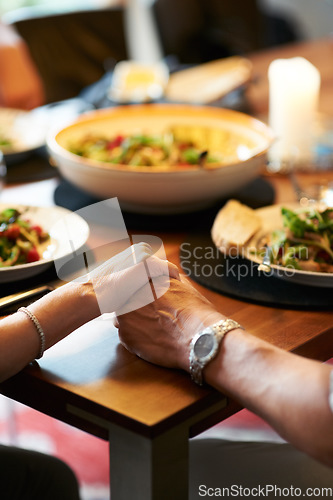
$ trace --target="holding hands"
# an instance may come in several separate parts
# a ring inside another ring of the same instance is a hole
[[[46,295],[29,306],[29,310],[32,316],[36,318],[43,333],[43,349],[47,349],[81,326],[97,317],[102,313],[111,312],[122,309],[128,311],[131,306],[132,296],[146,285],[145,303],[141,294],[141,305],[146,304],[155,298],[151,294],[147,296],[147,291],[150,286],[148,275],[154,281],[160,277],[164,279],[167,287],[171,275],[173,281],[178,281],[179,275],[177,267],[155,256],[150,246],[145,243],[139,243],[130,247],[111,258],[85,276],[83,280],[69,282]],[[35,323],[25,314],[19,311],[2,319],[0,326],[0,381],[12,376],[23,368],[36,357],[40,351],[39,338]],[[14,350],[13,345],[17,346]]]
[[[123,315],[121,310],[117,312],[116,325],[119,329],[120,340],[126,348],[140,357],[153,363],[172,368],[179,368],[189,371],[189,357],[191,340],[196,333],[220,320],[225,318],[215,310],[210,302],[197,291],[183,275],[178,279],[171,278],[170,287],[163,296],[144,307],[139,308],[143,296],[146,292],[146,286],[138,291],[130,300],[132,312]],[[158,280],[162,283],[170,279],[162,275]]]
[[[110,313],[115,311],[122,314],[141,307],[153,301],[154,297],[151,287],[153,286],[157,296],[161,296],[169,286],[170,277],[179,281],[179,272],[177,266],[159,258],[154,254],[151,246],[146,243],[141,242],[133,245],[127,248],[106,261],[83,278],[90,282],[93,288],[93,293],[97,300],[99,308],[99,313]],[[164,277],[164,282],[158,280],[157,277]],[[138,295],[135,294],[140,291]]]

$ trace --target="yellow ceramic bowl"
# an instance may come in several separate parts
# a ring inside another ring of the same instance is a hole
[[[272,132],[264,123],[245,114],[220,108],[185,105],[147,105],[122,106],[90,112],[83,115],[73,123],[48,139],[48,149],[63,177],[78,187],[102,199],[117,197],[124,209],[145,213],[171,213],[184,212],[207,206],[222,198],[234,193],[255,178],[266,159],[266,153],[273,139]],[[207,168],[196,166],[185,168],[174,166],[153,167],[147,166],[136,167],[108,163],[85,158],[72,153],[68,150],[72,144],[90,134],[113,137],[119,134],[127,136],[135,133],[156,134],[162,133],[173,127],[187,130],[206,146],[201,136],[205,135],[210,147],[220,151],[224,160]]]

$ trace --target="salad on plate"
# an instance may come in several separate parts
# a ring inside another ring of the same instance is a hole
[[[43,255],[43,251],[50,238],[49,234],[39,225],[37,225],[24,217],[24,213],[15,208],[6,208],[0,212],[0,268],[16,266],[16,265],[27,264],[41,260]]]
[[[327,207],[321,209],[315,206],[302,209],[293,210],[285,207],[281,207],[281,212],[283,227],[272,231],[261,239],[259,252],[261,257],[267,256],[267,247],[269,250],[269,256],[271,264],[303,271],[326,273],[333,273],[333,208]]]

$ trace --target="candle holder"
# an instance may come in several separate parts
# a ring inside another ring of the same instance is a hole
[[[268,164],[268,171],[281,174],[287,175],[292,185],[295,194],[295,198],[301,205],[305,207],[322,202],[326,206],[333,207],[333,120],[322,115],[321,114],[316,122],[315,134],[313,140],[313,148],[311,158],[307,161],[299,157],[297,147],[293,148],[292,153],[286,161],[282,164],[276,165]]]
[[[275,155],[269,152],[268,154],[267,171],[272,174],[288,174],[294,171],[300,171],[307,172],[313,170],[316,164],[315,147],[313,151],[313,154],[305,156],[300,154],[299,149],[295,146],[288,155],[287,155],[282,159],[275,157]]]
[[[289,177],[295,193],[295,197],[302,207],[306,207],[316,204],[321,203],[325,206],[333,207],[333,172],[323,171],[319,173],[299,171],[298,170],[290,172]]]
[[[333,171],[333,119],[322,114],[317,114],[314,120],[314,124],[311,130],[313,131],[309,141],[310,146],[306,156],[297,145],[290,145],[288,152],[283,159],[279,159],[273,154],[271,149],[268,154],[267,172],[274,173],[288,174],[294,171],[306,173],[316,172],[321,174],[326,172]]]

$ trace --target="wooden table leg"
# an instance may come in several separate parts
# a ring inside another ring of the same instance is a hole
[[[189,475],[189,437],[193,432],[194,426],[202,423],[211,416],[220,412],[227,404],[227,398],[221,398],[220,400],[171,428],[153,437],[145,436],[113,423],[72,405],[67,405],[67,411],[78,418],[91,423],[107,431],[110,445],[110,490],[111,500],[183,500],[188,499],[189,489],[188,479]],[[204,427],[208,428],[211,424]]]
[[[188,426],[179,426],[167,431],[163,434],[151,439],[115,425],[110,424],[110,473],[112,500],[134,499],[139,500],[183,500],[188,498]]]

